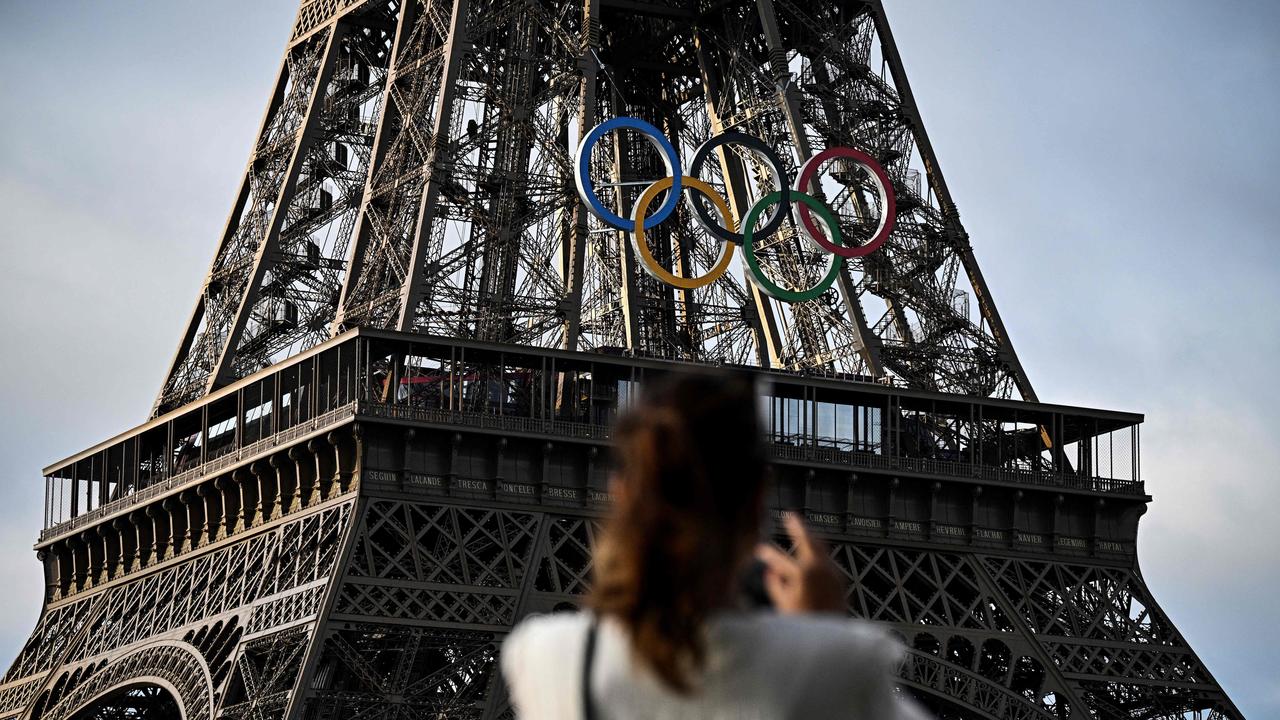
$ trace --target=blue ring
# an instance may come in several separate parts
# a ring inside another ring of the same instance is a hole
[[[643,133],[663,156],[668,175],[673,178],[673,184],[665,201],[654,214],[644,220],[644,229],[651,229],[668,218],[675,210],[681,197],[683,172],[680,165],[680,159],[674,147],[658,128],[648,122],[632,117],[618,117],[600,124],[590,131],[580,144],[577,152],[575,182],[581,199],[593,213],[607,224],[619,230],[631,230],[636,224],[631,220],[620,216],[604,206],[597,195],[589,174],[590,154],[595,144],[607,133],[616,129],[627,128]]]

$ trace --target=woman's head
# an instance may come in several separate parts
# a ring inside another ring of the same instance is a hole
[[[620,420],[615,435],[614,511],[596,553],[596,577],[591,602],[598,611],[616,617],[630,630],[635,651],[667,685],[680,692],[690,689],[690,676],[701,667],[703,656],[703,623],[711,612],[730,601],[736,578],[757,540],[766,472],[766,459],[757,403],[751,383],[744,378],[712,373],[675,374],[647,385],[638,401]]]

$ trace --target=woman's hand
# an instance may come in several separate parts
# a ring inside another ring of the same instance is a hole
[[[811,536],[803,521],[793,513],[784,516],[784,525],[795,546],[794,558],[772,544],[757,545],[756,556],[765,565],[764,586],[775,608],[781,613],[845,612],[844,596],[846,584],[829,556],[825,543]]]

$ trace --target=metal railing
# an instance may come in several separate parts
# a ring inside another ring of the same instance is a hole
[[[94,524],[99,520],[120,510],[164,494],[191,481],[226,469],[273,448],[291,443],[299,438],[339,423],[356,415],[357,403],[352,402],[237,449],[233,445],[221,450],[218,455],[206,461],[167,477],[163,472],[157,473],[159,479],[127,495],[110,501],[90,511],[43,529],[39,537],[40,542]]]
[[[588,440],[608,441],[612,435],[610,426],[568,421],[497,415],[473,412],[404,406],[385,403],[361,402],[359,406],[359,414],[369,416],[445,425],[471,427],[485,429],[520,432]]]
[[[359,415],[432,424],[531,434],[603,442],[611,440],[612,427],[602,424],[502,415],[478,412],[418,407],[369,401],[357,401],[339,407],[237,449],[233,446],[221,450],[219,455],[168,477],[161,472],[158,480],[125,496],[108,502],[92,510],[44,529],[40,534],[40,542],[88,526],[122,509],[162,495],[191,481],[235,466],[254,456]],[[788,435],[787,442],[771,442],[772,457],[783,460],[820,463],[869,470],[937,475],[974,480],[1140,496],[1146,494],[1143,482],[1075,474],[1013,469],[936,459],[887,456],[871,449],[844,449],[813,442],[800,442]]]
[[[1146,493],[1142,482],[1085,475],[1005,468],[972,463],[923,458],[898,457],[862,451],[847,451],[834,448],[800,444],[776,444],[772,445],[774,456],[783,459],[853,466],[857,468],[948,476],[990,482],[1000,482],[1140,496]]]
[[[810,443],[798,443],[789,437],[787,443],[771,442],[772,455],[778,459],[846,466],[857,469],[896,471],[945,476],[988,482],[998,482],[1139,496],[1145,494],[1143,482],[1085,475],[1004,468],[971,463],[933,459],[887,456],[871,450],[849,450]],[[453,410],[405,406],[385,403],[360,402],[358,414],[442,425],[527,433],[588,440],[609,441],[612,429],[605,425],[559,420],[542,419]]]

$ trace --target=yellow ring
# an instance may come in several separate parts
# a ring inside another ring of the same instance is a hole
[[[647,244],[643,221],[637,219],[644,217],[649,205],[659,193],[673,186],[674,180],[671,176],[657,180],[648,186],[637,200],[633,214],[634,229],[632,235],[632,245],[642,261],[642,267],[654,278],[681,289],[690,290],[704,287],[716,281],[728,270],[732,257],[733,245],[721,240],[722,252],[717,264],[707,274],[693,278],[678,276],[661,267],[653,256]],[[681,182],[684,187],[698,192],[712,201],[724,222],[724,227],[730,232],[736,232],[736,225],[727,201],[708,184],[695,177],[683,176]]]

